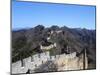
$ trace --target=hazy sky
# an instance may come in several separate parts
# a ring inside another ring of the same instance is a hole
[[[39,25],[37,24],[41,24],[47,27],[49,27],[53,25],[57,25],[61,27],[61,26],[65,26],[73,28],[80,28],[95,29],[95,6],[82,6],[78,5],[62,4],[57,4],[43,3],[27,2],[19,2],[13,1],[12,4],[12,29],[28,28],[29,28]]]

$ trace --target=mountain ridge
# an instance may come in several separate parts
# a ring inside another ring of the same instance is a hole
[[[70,28],[63,26],[65,27],[53,26],[49,28],[45,28],[43,25],[39,25],[33,28],[17,30],[18,31],[12,31],[12,62],[14,62],[22,59],[32,55],[32,54],[44,52],[46,50],[41,50],[40,47],[41,42],[43,42],[48,43],[46,42],[48,37],[51,37],[50,42],[55,43],[56,41],[57,45],[57,48],[52,49],[50,50],[51,54],[57,54],[66,53],[67,47],[69,47],[70,52],[74,52],[81,53],[81,52],[83,49],[87,49],[88,59],[90,60],[87,62],[92,63],[96,63],[96,30],[92,30],[77,28]],[[59,33],[55,33],[58,31],[63,31]],[[53,31],[53,32],[51,35],[50,33]],[[17,56],[14,55],[18,54],[17,55]]]

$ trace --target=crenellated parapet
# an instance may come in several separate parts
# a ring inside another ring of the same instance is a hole
[[[48,50],[52,48],[56,47],[56,43],[52,43],[54,44],[49,44],[51,45],[47,46],[40,45],[40,49],[44,50]]]
[[[22,67],[22,61],[18,61],[12,64],[12,73],[14,74],[21,73],[25,73],[29,70],[31,70],[32,74],[33,73],[36,71],[34,70],[38,68],[43,64],[44,64],[48,61],[52,61],[53,63],[57,65],[57,71],[68,70],[77,70],[84,69],[84,62],[83,64],[84,58],[83,57],[84,55],[83,54],[79,57],[76,56],[76,52],[74,52],[70,54],[63,54],[52,56],[51,57],[48,50],[47,52],[36,54],[30,57],[23,59],[23,64],[24,64]],[[85,69],[89,68],[88,67],[88,60],[86,54],[85,56]],[[50,69],[46,67],[48,70]]]

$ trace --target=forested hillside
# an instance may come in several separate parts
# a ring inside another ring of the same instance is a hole
[[[86,49],[89,61],[87,62],[94,64],[96,63],[96,30],[92,30],[77,28],[69,28],[64,26],[64,27],[53,26],[48,28],[46,28],[42,25],[39,25],[33,28],[27,29],[13,30],[12,33],[12,62],[14,62],[30,56],[34,54],[43,52],[46,50],[42,50],[41,51],[40,46],[42,43],[48,44],[49,43],[45,40],[49,37],[50,37],[50,42],[55,43],[57,43],[57,47],[50,50],[49,50],[51,53],[51,55],[66,53],[66,50],[69,49],[69,53],[76,52],[77,52],[77,54],[81,53],[83,49]],[[51,35],[50,32],[53,31],[53,32]],[[57,33],[57,32],[61,31],[63,32]]]

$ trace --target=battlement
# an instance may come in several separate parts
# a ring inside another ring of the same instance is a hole
[[[76,52],[70,53],[72,54],[66,54],[68,55],[64,54],[52,56],[51,57],[48,51],[43,53],[33,55],[33,56],[23,59],[23,61],[18,61],[14,63],[12,63],[12,72],[13,74],[20,73],[26,73],[29,69],[32,70],[33,73],[35,69],[38,68],[39,68],[39,66],[47,62],[47,61],[51,61],[58,65],[58,71],[63,70],[72,70],[83,69],[83,58],[82,60],[83,57],[80,58],[76,56]],[[87,58],[86,61],[86,69],[88,65],[87,66],[88,62],[87,64]],[[65,64],[65,66],[61,67],[62,64]]]
[[[53,33],[57,33],[58,34],[62,32],[62,30],[57,30],[56,31],[52,31],[50,32],[51,36]]]
[[[52,48],[56,47],[56,43],[55,43],[53,44],[52,44],[48,46],[44,46],[40,45],[40,49],[44,50],[48,50]]]

